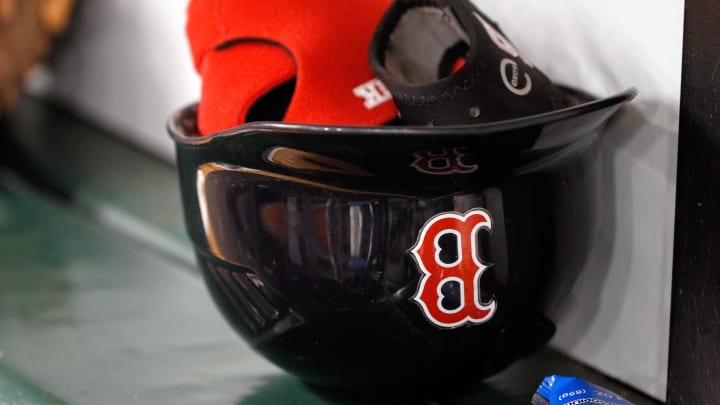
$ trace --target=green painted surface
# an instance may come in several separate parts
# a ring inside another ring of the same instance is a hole
[[[230,330],[211,301],[192,259],[191,249],[184,233],[175,169],[108,137],[98,130],[37,103],[25,100],[17,112],[2,124],[5,144],[0,153],[0,404],[103,404],[107,403],[168,404],[388,404],[407,403],[470,404],[525,404],[544,375],[554,373],[584,376],[641,404],[652,401],[549,349],[491,379],[459,392],[444,392],[418,397],[409,392],[391,396],[367,392],[338,392],[309,387],[261,358]]]
[[[0,404],[7,405],[60,405],[65,404],[49,393],[44,391],[34,384],[21,377],[2,365],[2,358],[0,355]]]
[[[188,268],[183,268],[151,250],[146,250],[34,194],[10,185],[0,192],[0,349],[3,353],[2,364],[70,403],[106,404],[109,399],[116,403],[162,403],[185,397],[192,403],[231,403],[252,393],[266,378],[282,374],[251,351],[230,331],[213,306],[200,279]]]
[[[33,183],[67,202],[69,206],[95,222],[127,235],[189,264],[194,261],[184,227],[176,170],[171,165],[140,152],[136,149],[119,141],[106,132],[35,100],[24,98],[13,113],[0,122],[0,133],[12,134],[3,138],[3,145],[0,149],[0,161],[21,173]],[[157,128],[160,135],[164,136],[164,128]]]

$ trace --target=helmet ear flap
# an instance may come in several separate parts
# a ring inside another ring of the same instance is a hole
[[[567,107],[567,101],[562,90],[519,52],[494,23],[477,9],[469,0],[433,0],[432,2],[420,1],[400,1],[393,4],[378,25],[370,47],[370,64],[375,73],[385,83],[394,99],[404,125],[451,125],[474,124],[507,120],[543,113]]]
[[[282,120],[290,104],[294,91],[295,76],[297,71],[294,59],[287,49],[279,45],[267,42],[251,41],[241,41],[211,51],[202,59],[201,74],[203,78],[201,100],[198,112],[198,126],[202,135],[214,133],[251,121],[268,120]]]

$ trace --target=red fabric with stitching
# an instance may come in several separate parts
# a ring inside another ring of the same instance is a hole
[[[288,122],[359,125],[382,125],[396,117],[395,105],[390,100],[370,109],[365,108],[364,99],[353,94],[353,89],[373,79],[368,60],[368,47],[376,25],[392,0],[191,0],[188,10],[187,30],[195,65],[203,80],[202,92],[198,115],[199,132],[206,135],[244,123],[248,110],[256,100],[268,91],[295,76],[297,80],[294,95],[283,120]]]

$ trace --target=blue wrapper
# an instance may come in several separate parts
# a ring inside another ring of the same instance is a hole
[[[575,377],[559,376],[554,375],[545,378],[531,400],[533,405],[572,405],[589,404],[612,405],[633,405],[622,397],[612,392],[583,380]]]

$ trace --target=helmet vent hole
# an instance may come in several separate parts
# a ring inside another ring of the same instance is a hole
[[[288,109],[295,91],[296,79],[293,78],[270,91],[257,100],[251,107],[248,112],[245,120],[246,122],[261,121],[282,121]]]

